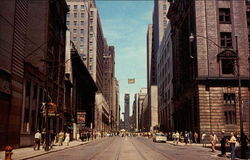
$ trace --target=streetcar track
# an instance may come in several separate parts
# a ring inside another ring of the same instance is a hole
[[[139,154],[144,160],[148,160],[147,159],[141,152],[140,150],[139,152],[139,150],[133,142],[132,140],[131,142],[136,150]]]
[[[101,152],[97,152],[94,154],[93,155],[93,156],[88,159],[91,160],[95,158],[96,158],[103,153],[105,153],[108,149],[109,151],[109,149],[115,141],[111,141],[111,143]]]
[[[164,153],[156,149],[157,148],[150,143],[146,144],[145,142],[137,140],[138,142],[142,143],[149,148],[153,150],[157,153],[163,156],[169,160],[177,160],[175,158],[168,156]]]
[[[119,160],[121,150],[121,146],[123,145],[119,145],[119,148],[117,154],[116,152],[115,160]],[[122,140],[123,140],[123,139],[122,138]]]

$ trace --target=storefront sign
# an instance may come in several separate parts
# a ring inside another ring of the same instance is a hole
[[[85,122],[86,116],[86,112],[77,112],[77,123],[80,124],[84,124]]]

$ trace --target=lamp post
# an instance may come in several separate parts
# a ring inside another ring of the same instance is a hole
[[[244,158],[245,156],[245,152],[243,146],[242,148],[242,143],[244,139],[243,136],[244,136],[243,121],[243,116],[242,118],[243,114],[242,104],[241,87],[241,83],[240,70],[239,61],[238,44],[238,36],[235,36],[235,45],[236,49],[232,52],[236,52],[235,53],[237,57],[236,58],[237,77],[238,83],[238,98],[239,104],[240,120],[240,133],[241,131],[240,135],[241,147],[241,157]],[[195,38],[196,37],[200,37],[206,39],[211,42],[216,46],[219,48],[223,48],[221,46],[216,43],[212,40],[207,37],[202,36],[191,33],[190,32],[189,41],[192,42],[193,42]],[[195,57],[189,57],[193,59]]]

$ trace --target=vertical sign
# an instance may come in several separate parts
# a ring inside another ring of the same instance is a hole
[[[77,112],[77,124],[85,124],[86,114],[86,112]]]

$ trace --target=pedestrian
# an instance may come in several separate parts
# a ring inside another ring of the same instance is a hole
[[[187,146],[188,140],[188,134],[186,130],[184,136],[184,141]]]
[[[193,134],[191,130],[189,133],[189,143],[193,143]]]
[[[236,137],[235,137],[233,132],[231,132],[231,137],[229,141],[231,154],[231,160],[234,160],[236,156],[235,155],[235,147],[237,140],[236,142]]]
[[[172,134],[172,138],[174,145],[176,141],[176,135],[174,131]]]
[[[71,135],[67,132],[66,131],[65,137],[64,144],[68,146],[69,146],[70,136]]]
[[[40,149],[40,144],[41,138],[41,134],[39,130],[38,129],[34,136],[34,150],[36,150],[36,146],[39,151]]]
[[[221,134],[221,142],[220,140],[221,146],[221,155],[224,156],[226,155],[226,146],[227,140],[224,134],[224,131],[222,131]]]
[[[50,146],[51,150],[53,147],[56,135],[53,131],[52,129],[50,132]]]
[[[176,144],[178,144],[180,136],[179,132],[177,131],[175,135],[177,136],[175,136],[176,138]]]
[[[197,145],[198,133],[196,132],[194,132],[194,140]]]
[[[45,147],[45,141],[46,133],[44,128],[41,134],[41,144],[44,149]]]
[[[90,136],[90,132],[87,132],[87,139],[89,142]]]
[[[201,137],[202,141],[203,147],[206,147],[206,133],[204,131],[202,134],[202,139]]]
[[[58,139],[59,143],[59,146],[62,146],[63,144],[64,134],[61,130],[61,132],[59,132]]]
[[[217,139],[216,133],[215,135],[213,131],[212,134],[210,136],[210,140],[212,151],[213,153],[215,150],[216,144],[218,141],[218,137]]]

